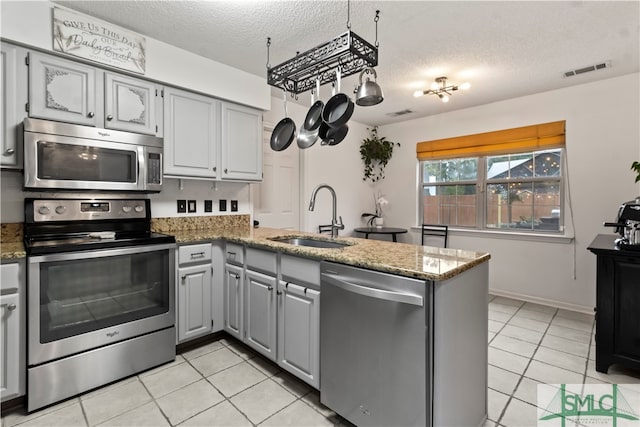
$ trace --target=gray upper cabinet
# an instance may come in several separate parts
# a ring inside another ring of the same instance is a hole
[[[222,102],[222,144],[221,148],[222,158],[222,179],[249,181],[262,181],[262,112],[258,110],[230,103]]]
[[[24,105],[26,101],[26,77],[22,69],[24,62],[19,60],[21,48],[4,43],[3,42],[0,46],[0,99],[2,103],[0,114],[0,129],[2,133],[2,139],[0,149],[0,165],[4,168],[22,168],[21,151],[18,146],[18,126],[26,115]]]
[[[166,88],[164,96],[164,176],[207,178],[216,178],[218,169],[219,129],[219,117],[220,101],[204,96],[173,88]]]
[[[162,111],[162,100],[160,95],[162,88],[154,83],[112,73],[105,73],[105,128],[161,136],[161,126],[162,120],[158,120],[158,111]]]
[[[98,102],[97,95],[102,85],[102,72],[97,68],[52,56],[31,52],[29,52],[29,116],[33,117],[92,126],[98,126],[103,111],[102,107]]]
[[[111,129],[153,135],[162,137],[162,102],[160,94],[162,87],[154,83],[139,79],[109,72],[91,66],[45,54],[29,52],[29,116],[39,118]]]

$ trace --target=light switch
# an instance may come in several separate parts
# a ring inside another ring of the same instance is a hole
[[[195,213],[197,209],[196,208],[196,201],[194,200],[189,200],[188,203],[188,212],[191,213]]]

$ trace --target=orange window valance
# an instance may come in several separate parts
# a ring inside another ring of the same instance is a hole
[[[508,154],[562,147],[565,145],[565,120],[547,123],[496,131],[429,141],[419,142],[416,147],[418,160],[428,160]]]

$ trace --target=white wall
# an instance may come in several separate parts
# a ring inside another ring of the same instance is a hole
[[[266,76],[260,77],[194,54],[146,36],[147,48],[147,60],[145,78],[151,79],[254,107],[264,110],[269,109],[270,90],[266,82]],[[0,34],[2,38],[46,50],[52,51],[52,13],[53,3],[46,1],[4,1],[0,2]]]
[[[421,141],[472,134],[566,119],[566,150],[568,158],[569,185],[574,213],[575,241],[571,243],[519,240],[454,231],[450,241],[451,247],[491,252],[492,257],[490,268],[490,287],[494,291],[568,304],[587,310],[595,304],[595,256],[585,249],[598,233],[613,233],[602,226],[603,221],[613,221],[619,204],[640,194],[630,169],[632,161],[639,159],[640,137],[640,75],[636,73],[620,77],[428,117],[385,126],[380,129],[382,134],[402,144],[387,167],[387,177],[382,187],[392,203],[386,213],[388,223],[405,227],[417,225],[417,186],[415,144]],[[571,219],[565,203],[566,225],[570,226]],[[412,237],[419,244],[419,235],[416,231]],[[424,102],[438,102],[426,98]]]

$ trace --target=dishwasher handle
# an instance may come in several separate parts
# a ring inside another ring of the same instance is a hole
[[[424,304],[423,297],[418,295],[392,291],[360,285],[342,280],[331,274],[321,273],[322,280],[343,290],[370,297],[383,300],[414,305],[422,307]]]

